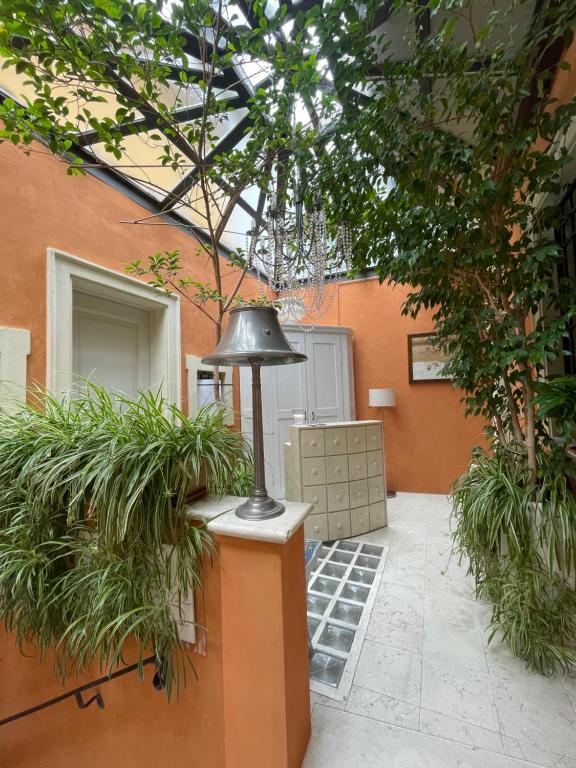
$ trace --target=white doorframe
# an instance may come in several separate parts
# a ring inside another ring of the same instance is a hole
[[[94,264],[56,249],[48,248],[47,310],[47,359],[46,384],[49,391],[62,394],[69,390],[73,382],[73,292],[76,290],[150,311],[151,374],[154,385],[169,402],[181,406],[180,310],[178,296],[166,294],[134,278]]]

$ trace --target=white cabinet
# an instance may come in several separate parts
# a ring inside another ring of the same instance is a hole
[[[382,449],[372,451],[366,450],[374,445],[382,446],[382,422],[369,420],[342,424],[337,423],[320,426],[302,426],[292,425],[290,429],[290,444],[285,447],[287,485],[286,499],[293,501],[307,501],[314,504],[314,508],[305,522],[305,535],[310,538],[320,538],[327,535],[330,540],[360,535],[387,524],[384,454]],[[333,453],[335,445],[340,448],[340,453]]]
[[[313,329],[304,326],[286,325],[282,328],[288,340],[294,349],[307,355],[308,360],[304,363],[278,366],[265,366],[261,368],[263,413],[264,448],[267,487],[271,495],[277,498],[285,498],[284,463],[283,444],[289,441],[289,428],[293,421],[293,410],[305,409],[308,422],[325,423],[355,419],[351,332],[350,328],[332,327],[317,327]],[[252,413],[251,374],[249,368],[240,368],[242,432],[252,440]],[[324,444],[307,447],[306,457],[325,456],[325,448]]]

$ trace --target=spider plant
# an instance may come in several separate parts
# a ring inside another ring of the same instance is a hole
[[[454,484],[453,503],[456,524],[454,536],[457,553],[469,560],[469,569],[476,579],[478,595],[492,599],[493,605],[491,640],[496,632],[527,665],[545,674],[552,674],[555,669],[576,669],[576,592],[573,585],[576,568],[576,500],[568,485],[567,476],[571,469],[564,452],[551,448],[549,452],[540,452],[536,485],[531,484],[528,469],[522,458],[498,448],[492,455],[478,454],[466,474]]]
[[[0,415],[0,612],[8,629],[14,631],[19,644],[33,640],[42,652],[54,648],[60,675],[65,676],[71,668],[84,669],[95,662],[110,670],[121,662],[128,649],[135,647],[139,662],[151,652],[163,661],[167,690],[185,681],[188,658],[178,633],[183,603],[190,591],[201,586],[203,558],[212,552],[211,539],[202,522],[186,515],[186,499],[190,486],[206,471],[211,491],[227,492],[250,453],[242,436],[227,429],[221,407],[205,407],[191,420],[157,394],[146,392],[134,400],[110,395],[102,388],[88,382],[85,393],[60,400],[47,393],[36,394],[35,401],[14,415]]]

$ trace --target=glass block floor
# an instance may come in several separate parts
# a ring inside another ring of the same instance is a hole
[[[349,691],[385,561],[388,548],[360,541],[345,540],[325,543],[321,548],[308,584],[307,608],[309,633],[314,651],[310,661],[311,689],[334,699],[343,700]]]

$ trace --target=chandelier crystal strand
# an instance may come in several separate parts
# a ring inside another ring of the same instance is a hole
[[[345,222],[338,225],[332,242],[328,239],[325,209],[316,202],[310,214],[285,215],[272,207],[266,213],[265,230],[250,243],[249,255],[259,272],[263,274],[281,302],[283,315],[286,320],[299,320],[305,314],[314,322],[330,311],[337,292],[336,279],[350,267],[352,252],[352,239],[349,225]]]

